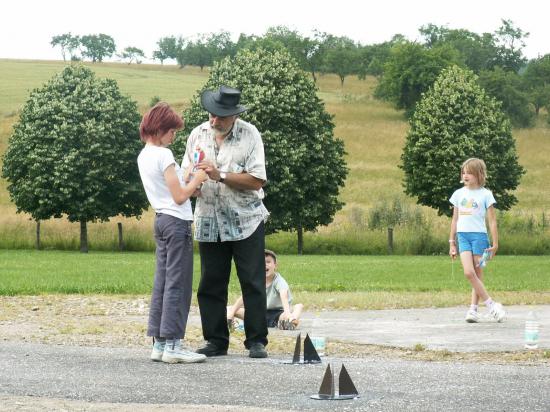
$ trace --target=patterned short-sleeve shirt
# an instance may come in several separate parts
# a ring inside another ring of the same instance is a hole
[[[266,220],[269,214],[262,201],[264,197],[263,189],[257,190],[240,190],[212,180],[208,180],[202,184],[201,196],[197,198],[195,209],[195,239],[204,242],[216,242],[219,236],[221,241],[234,241],[248,238],[256,229],[261,222]],[[237,173],[246,172],[259,179],[266,181],[265,157],[263,143],[259,132],[255,126],[240,119],[236,119],[232,132],[225,139],[223,145],[218,149],[213,131],[208,122],[203,123],[192,131],[188,139],[185,153],[181,167],[185,169],[193,162],[193,153],[198,150],[203,150],[206,159],[213,160],[220,172]]]

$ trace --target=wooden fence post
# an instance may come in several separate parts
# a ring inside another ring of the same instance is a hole
[[[119,251],[123,251],[125,247],[123,239],[122,223],[120,222],[117,223],[118,229],[118,233],[119,247]]]
[[[36,220],[36,239],[35,246],[37,250],[40,250],[41,245],[40,242],[40,220]]]
[[[394,249],[393,240],[393,228],[389,227],[388,227],[387,231],[388,237],[388,252],[389,254],[393,254],[393,247]]]

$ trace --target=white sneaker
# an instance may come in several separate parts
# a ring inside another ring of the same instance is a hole
[[[161,358],[162,362],[169,363],[196,363],[205,361],[206,357],[205,355],[186,350],[181,347],[181,345],[175,345],[172,349],[171,345],[166,345],[163,353]]]
[[[153,347],[150,359],[157,362],[161,361],[162,359],[165,348],[165,342],[163,342],[155,341]]]
[[[490,315],[498,322],[502,322],[505,318],[506,314],[502,304],[497,302],[495,302],[490,310]]]
[[[478,323],[480,318],[480,316],[478,312],[474,310],[470,309],[469,309],[466,315],[465,320],[466,322],[471,323]]]

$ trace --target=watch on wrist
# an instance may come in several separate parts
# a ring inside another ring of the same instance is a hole
[[[220,172],[220,177],[218,181],[221,183],[225,183],[224,182],[227,176],[227,173],[225,172]]]

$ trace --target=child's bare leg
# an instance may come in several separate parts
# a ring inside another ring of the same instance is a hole
[[[227,312],[226,317],[231,320],[235,317],[242,319],[244,318],[244,314],[243,299],[241,295],[232,306],[227,307]]]
[[[478,278],[482,283],[483,281],[483,268],[478,267],[479,263],[479,261],[481,257],[477,255],[474,255],[473,257],[475,264],[474,266],[476,274]],[[479,302],[479,297],[475,291],[475,289],[472,289],[471,304],[471,305],[478,306]]]
[[[238,309],[234,312],[232,307],[227,307],[227,319],[232,319],[235,317],[239,318],[240,319],[244,319],[244,308],[240,308]]]
[[[479,278],[474,265],[474,260],[471,251],[466,251],[461,253],[460,254],[461,261],[463,268],[465,276],[471,284],[473,288],[472,297],[472,302],[474,299],[474,292],[476,295],[475,299],[479,300],[480,299],[485,302],[489,299],[489,296],[480,278]]]

